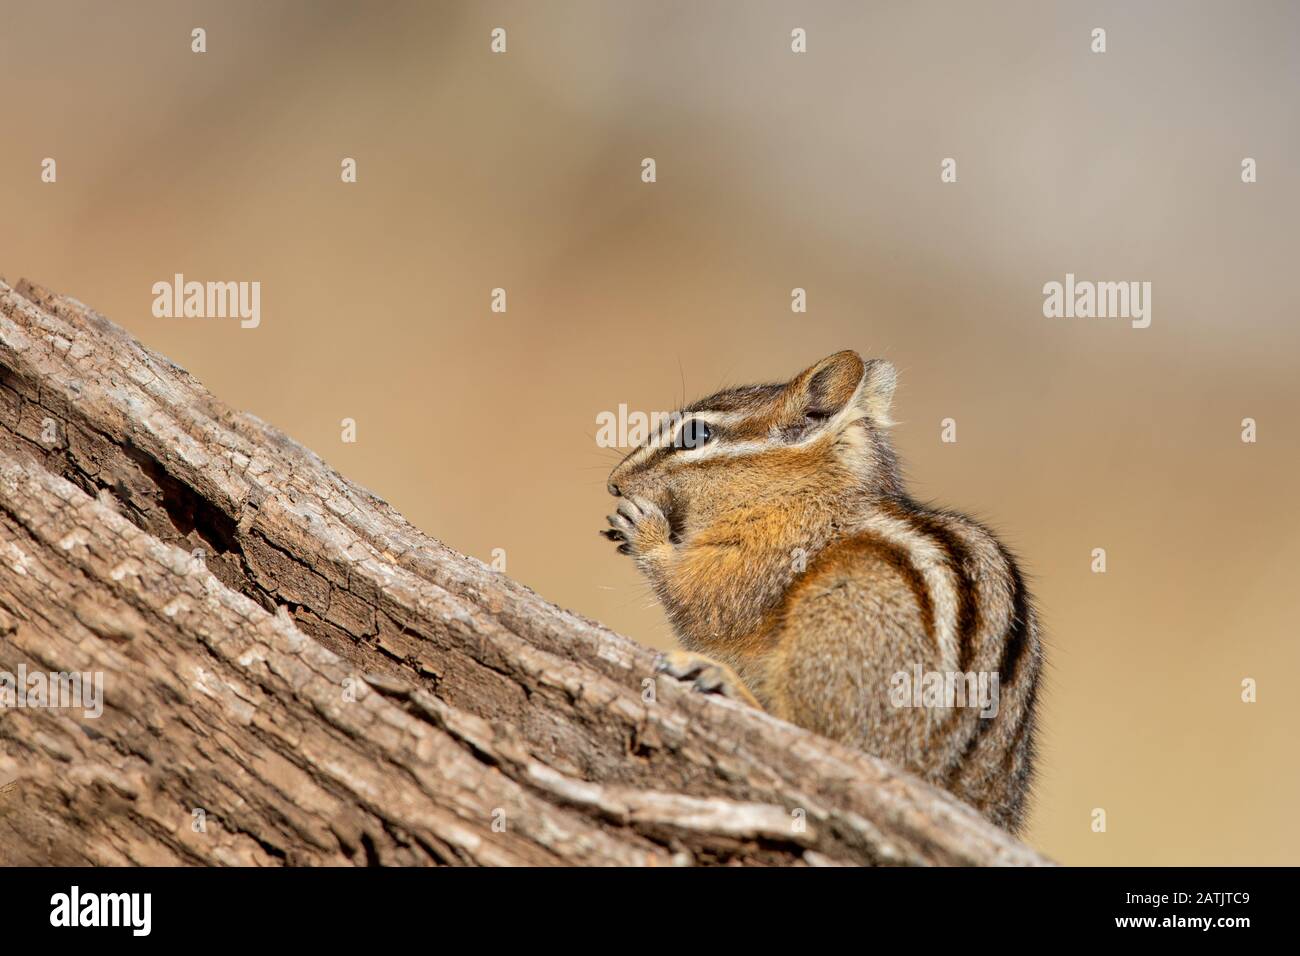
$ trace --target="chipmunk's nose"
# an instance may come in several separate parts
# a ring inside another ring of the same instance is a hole
[[[611,480],[607,484],[607,489],[612,496],[621,497],[622,495],[618,485]]]

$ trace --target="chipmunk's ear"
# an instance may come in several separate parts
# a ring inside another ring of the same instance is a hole
[[[834,416],[853,400],[863,382],[865,367],[863,361],[855,351],[845,350],[825,358],[797,375],[786,388],[786,404],[789,411],[820,418]]]
[[[866,363],[862,387],[859,397],[859,401],[874,421],[881,426],[887,426],[893,424],[890,414],[893,396],[897,380],[896,368],[888,361],[881,359],[873,359]]]

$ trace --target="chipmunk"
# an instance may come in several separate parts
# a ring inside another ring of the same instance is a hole
[[[990,532],[968,517],[919,505],[906,494],[886,431],[897,374],[890,363],[843,351],[825,358],[785,383],[727,388],[668,417],[657,433],[613,468],[607,490],[621,501],[602,534],[633,558],[662,603],[684,650],[660,657],[661,672],[694,682],[695,689],[741,699],[790,722],[881,757],[955,794],[1013,833],[1022,823],[1034,762],[1035,705],[1043,659],[1035,613],[1017,562]],[[974,675],[985,675],[997,694],[995,717],[973,706],[954,706]],[[920,673],[956,676],[920,707],[898,687]]]

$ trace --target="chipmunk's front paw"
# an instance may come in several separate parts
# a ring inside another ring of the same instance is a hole
[[[758,702],[731,668],[727,665],[703,655],[681,650],[662,653],[656,661],[656,671],[679,679],[692,681],[692,689],[697,692],[718,694],[761,708]]]
[[[669,543],[670,529],[668,520],[661,509],[653,503],[641,498],[628,498],[621,501],[616,512],[607,518],[610,528],[599,533],[612,541],[621,542],[617,550],[621,553],[636,556],[644,556],[654,549]]]

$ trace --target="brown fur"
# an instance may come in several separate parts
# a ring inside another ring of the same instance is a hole
[[[1018,829],[1031,780],[1034,750],[1034,708],[1042,660],[1033,607],[1012,557],[985,528],[964,516],[922,507],[905,495],[886,432],[895,375],[891,365],[841,351],[783,384],[730,389],[683,409],[682,419],[714,420],[712,440],[700,450],[670,446],[634,451],[610,475],[610,491],[624,500],[605,535],[623,543],[655,590],[688,654],[666,667],[670,673],[693,676],[715,661],[708,689],[726,692],[728,679],[739,685],[733,695],[753,701],[781,718],[880,756],[956,793],[1002,826]],[[998,714],[984,719],[976,707],[900,707],[891,702],[891,680],[919,666],[923,672],[998,674]]]

